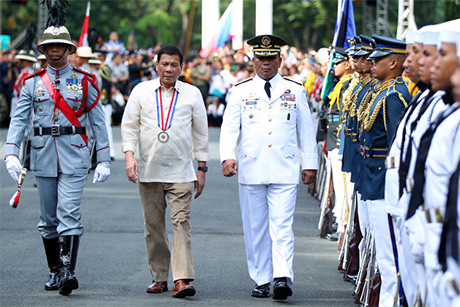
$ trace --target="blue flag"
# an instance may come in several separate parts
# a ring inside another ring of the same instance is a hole
[[[338,3],[342,6],[338,14],[336,24],[334,38],[331,46],[338,47],[346,48],[350,47],[346,37],[354,37],[356,33],[352,0],[343,0]],[[325,99],[331,90],[334,88],[335,84],[332,80],[333,76],[330,72],[333,66],[332,62],[334,58],[334,56],[331,52],[329,66],[325,78],[324,78],[321,96],[322,100],[325,101]]]
[[[352,0],[342,0],[342,7],[337,18],[335,29],[335,33],[332,45],[336,47],[348,48],[350,46],[347,40],[347,37],[354,37],[356,34],[355,22],[354,17],[353,7]]]

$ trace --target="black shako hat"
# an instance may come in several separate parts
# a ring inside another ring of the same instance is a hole
[[[282,38],[274,35],[259,35],[251,38],[246,42],[254,48],[252,50],[255,56],[262,57],[275,56],[279,54],[282,46],[287,45],[287,41]]]

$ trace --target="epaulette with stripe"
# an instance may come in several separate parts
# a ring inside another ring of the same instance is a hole
[[[295,83],[302,86],[302,83],[299,82],[289,77],[283,76],[284,79]]]
[[[77,67],[73,67],[73,69],[86,75],[90,78],[91,83],[96,84],[97,80],[95,75],[92,73]]]
[[[249,77],[249,78],[242,80],[236,83],[234,86],[237,86],[244,83],[249,81],[253,79],[253,77]]]
[[[77,67],[73,67],[73,69],[81,73],[85,74],[89,76],[94,76],[94,74],[92,73]]]
[[[34,77],[40,75],[47,70],[44,68],[42,68],[40,69],[34,73],[24,79],[26,80],[32,77]]]

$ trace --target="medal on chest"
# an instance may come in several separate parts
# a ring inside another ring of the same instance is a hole
[[[169,108],[167,112],[165,112],[165,107],[164,109],[162,97],[161,88],[157,88],[156,93],[157,111],[158,125],[162,131],[158,135],[158,139],[160,143],[165,143],[169,141],[169,134],[166,132],[171,126],[179,94],[174,88]]]
[[[76,74],[72,74],[69,79],[68,77],[66,80],[66,86],[67,92],[72,93],[74,93],[75,98],[77,99],[81,97],[83,93],[82,80],[83,79],[78,79],[78,77]]]
[[[258,102],[260,98],[256,97],[255,96],[253,93],[250,93],[247,98],[243,99],[242,100],[243,105],[243,109],[248,110],[250,111],[248,116],[251,120],[254,117],[253,110],[260,108],[260,107],[258,104]]]

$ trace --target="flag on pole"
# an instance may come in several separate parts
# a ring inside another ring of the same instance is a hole
[[[353,37],[356,35],[356,31],[354,17],[353,7],[352,0],[342,0],[342,7],[337,18],[335,29],[335,33],[332,45],[336,47],[348,48],[350,46],[347,40],[347,37]]]
[[[200,53],[199,53],[202,58],[206,57],[212,53],[216,49],[223,46],[227,41],[231,40],[233,36],[232,27],[232,21],[233,1],[227,8],[222,16],[219,20],[216,30],[211,40],[206,48],[201,49]]]
[[[350,47],[346,37],[354,37],[356,33],[352,0],[343,0],[339,1],[340,9],[338,13],[336,22],[334,38],[333,39],[332,46],[346,48]],[[324,102],[331,89],[335,86],[333,80],[333,76],[330,72],[333,66],[332,62],[334,58],[333,52],[332,54],[331,52],[329,66],[325,77],[323,83],[321,97]]]
[[[78,45],[78,47],[85,46],[89,46],[88,39],[88,29],[89,25],[90,7],[90,1],[87,2],[87,7],[86,14],[82,29]]]

